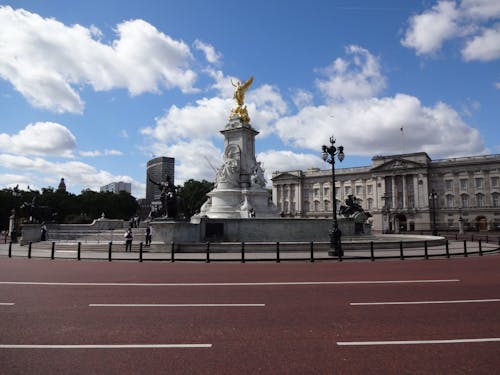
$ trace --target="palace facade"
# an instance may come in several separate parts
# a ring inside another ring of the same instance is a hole
[[[405,154],[373,157],[371,167],[335,168],[337,211],[350,195],[354,195],[365,211],[371,214],[372,229],[379,232],[426,231],[436,228],[441,231],[448,230],[458,230],[460,220],[466,230],[500,230],[500,154],[432,160],[425,152]],[[303,171],[295,170],[273,173],[272,182],[273,201],[285,217],[323,218],[332,216],[332,171],[314,168]]]

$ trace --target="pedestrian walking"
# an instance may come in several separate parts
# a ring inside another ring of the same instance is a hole
[[[131,253],[132,249],[132,245],[133,237],[132,228],[129,227],[125,233],[124,236],[126,241],[125,244],[125,252],[130,251]]]

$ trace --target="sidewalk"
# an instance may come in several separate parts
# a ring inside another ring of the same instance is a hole
[[[229,252],[218,252],[202,250],[198,252],[175,252],[174,261],[234,261],[238,262],[245,261],[267,261],[271,262],[293,260],[301,261],[322,260],[337,260],[337,257],[329,256],[327,251],[321,250],[314,250],[312,258],[310,250],[306,247],[302,250],[287,251],[282,249],[277,251],[275,247],[270,245],[267,251],[253,251],[246,249],[243,253],[239,251]],[[468,256],[484,254],[499,254],[499,248],[498,244],[467,241],[464,246],[464,241],[449,241],[448,251],[444,245],[426,248],[413,248],[403,249],[403,258],[427,258],[437,257],[444,258],[448,256]],[[48,243],[44,243],[42,248],[37,248],[37,243],[32,244],[31,255],[28,245],[22,246],[16,243],[11,245],[10,256],[18,258],[33,258],[78,259],[78,249],[77,244],[72,245],[56,243],[53,254],[51,248],[47,248]],[[373,253],[369,250],[344,250],[343,260],[361,260],[382,259],[402,259],[400,249],[379,249],[375,248]],[[122,244],[115,244],[112,249],[111,260],[122,260],[139,261],[141,256],[137,248],[132,252],[124,252]],[[84,243],[80,250],[80,259],[87,260],[99,260],[110,261],[110,255],[108,250],[87,250]],[[165,246],[166,252],[149,252],[147,247],[143,247],[142,260],[172,261],[172,255],[169,246]],[[0,244],[0,257],[9,257],[9,244]]]

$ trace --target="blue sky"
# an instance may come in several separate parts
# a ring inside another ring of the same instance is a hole
[[[214,180],[215,169],[222,163],[223,139],[221,133],[233,105],[231,80],[255,78],[246,98],[252,126],[261,132],[256,140],[257,160],[262,161],[268,178],[277,170],[328,168],[320,158],[321,146],[334,133],[338,144],[344,145],[346,156],[341,167],[370,165],[372,155],[426,151],[432,159],[499,153],[500,83],[500,2],[496,0],[429,1],[315,1],[255,0],[251,2],[231,1],[47,1],[5,1],[0,8],[0,187],[55,187],[63,176],[70,191],[76,193],[119,180],[132,183],[133,196],[145,197],[146,163],[153,156],[176,157],[176,185],[190,178]]]

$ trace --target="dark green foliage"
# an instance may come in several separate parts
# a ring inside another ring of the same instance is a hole
[[[124,192],[117,194],[106,192],[101,193],[88,190],[82,191],[81,195],[77,195],[49,187],[43,188],[41,192],[31,190],[25,191],[17,189],[0,189],[0,229],[7,229],[9,217],[15,208],[17,218],[27,222],[31,216],[34,222],[80,223],[89,223],[98,218],[104,213],[106,218],[127,220],[136,214],[138,207],[136,199],[128,193]]]
[[[214,188],[214,184],[205,180],[199,181],[191,179],[186,181],[182,187],[180,186],[177,187],[178,195],[180,199],[181,211],[185,218],[189,218],[198,212],[204,202],[208,199],[207,194],[209,192]]]

